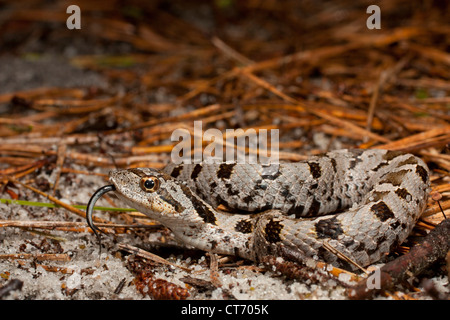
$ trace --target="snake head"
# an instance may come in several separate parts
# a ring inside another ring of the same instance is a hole
[[[215,222],[215,218],[210,205],[203,202],[199,197],[192,193],[188,187],[181,182],[163,172],[149,168],[134,168],[130,169],[115,170],[110,172],[109,177],[111,184],[98,189],[93,195],[89,201],[86,213],[87,222],[97,236],[99,229],[94,225],[92,217],[95,203],[107,192],[114,191],[118,198],[124,202],[129,206],[145,214],[151,218],[156,220],[170,228],[181,226],[180,222],[185,216],[190,214],[194,211],[198,212],[205,222]]]
[[[132,169],[111,171],[109,175],[110,182],[114,185],[116,195],[129,206],[134,208],[150,217],[159,221],[164,224],[164,222],[182,214],[187,208],[181,204],[186,202],[186,192],[191,194],[183,184],[172,177],[158,170],[149,168],[134,168]]]
[[[106,192],[114,191],[118,197],[130,206],[148,215],[153,218],[158,219],[164,213],[168,214],[172,213],[174,208],[171,207],[170,202],[164,201],[165,199],[160,195],[167,193],[164,191],[167,186],[167,181],[174,180],[169,176],[154,169],[145,168],[141,169],[115,170],[110,172],[110,179],[111,185],[107,185],[100,188],[92,195],[87,206],[86,215],[87,222],[97,237],[101,246],[100,236],[98,232],[101,231],[93,222],[93,213],[95,204]]]

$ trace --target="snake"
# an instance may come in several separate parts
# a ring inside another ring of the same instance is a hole
[[[91,197],[86,212],[87,222],[96,234],[99,230],[94,224],[92,218],[95,202],[107,192],[114,192],[124,203],[166,226],[179,241],[198,249],[219,254],[235,256],[253,261],[260,261],[267,256],[283,257],[301,262],[310,259],[322,261],[345,268],[354,269],[354,265],[367,266],[382,259],[405,241],[427,204],[427,198],[430,191],[430,172],[424,161],[413,154],[377,149],[341,149],[310,157],[305,161],[267,164],[255,164],[230,162],[214,163],[169,164],[163,169],[141,168],[117,169],[109,173],[110,184],[100,188]]]

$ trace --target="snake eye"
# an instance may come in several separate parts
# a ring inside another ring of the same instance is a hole
[[[141,179],[140,184],[141,189],[145,191],[146,192],[154,192],[157,190],[158,190],[160,182],[159,181],[157,177],[153,176],[146,176]]]

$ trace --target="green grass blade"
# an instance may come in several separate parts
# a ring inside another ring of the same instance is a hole
[[[52,203],[48,203],[29,201],[23,200],[1,199],[0,197],[0,203],[11,204],[15,204],[27,206],[43,207],[52,208],[59,208],[62,206]],[[106,211],[111,211],[132,212],[136,212],[137,210],[130,208],[120,208],[95,206],[93,210]],[[86,209],[86,205],[71,205],[74,207],[80,209]]]

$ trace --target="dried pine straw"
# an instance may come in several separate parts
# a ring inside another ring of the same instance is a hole
[[[54,221],[44,218],[19,220],[0,212],[0,228],[49,228],[70,233],[88,232],[83,220],[85,212],[60,199],[61,192],[74,184],[81,190],[94,190],[91,181],[105,182],[110,169],[142,166],[162,168],[171,160],[171,151],[178,141],[171,141],[172,131],[183,128],[194,137],[194,121],[202,121],[202,135],[209,128],[218,128],[225,139],[217,143],[226,148],[226,129],[279,129],[279,158],[284,161],[296,161],[337,148],[381,148],[415,153],[426,161],[431,171],[432,189],[443,196],[438,203],[431,199],[416,229],[425,233],[443,220],[441,209],[450,217],[450,70],[448,6],[435,7],[427,3],[410,7],[405,0],[382,2],[382,30],[370,31],[365,26],[367,1],[340,0],[332,3],[341,15],[337,19],[325,4],[306,5],[301,2],[232,2],[233,10],[229,11],[214,4],[207,5],[220,18],[214,23],[217,34],[206,28],[198,16],[196,25],[169,5],[167,9],[142,3],[134,14],[151,15],[152,19],[140,19],[112,9],[107,1],[98,1],[94,6],[83,0],[83,29],[75,35],[64,28],[53,29],[47,24],[64,25],[67,15],[55,9],[66,6],[62,0],[51,9],[39,0],[22,10],[12,6],[4,23],[0,26],[1,34],[17,35],[21,41],[9,42],[0,38],[0,47],[20,51],[22,42],[16,24],[36,35],[43,33],[48,41],[74,37],[99,44],[124,44],[131,49],[75,56],[67,63],[102,74],[108,84],[107,89],[94,86],[67,88],[43,84],[38,88],[0,92],[0,181],[3,193],[0,198],[30,198],[53,202],[67,209]],[[139,235],[154,224],[128,214],[95,220],[107,234],[132,233]],[[239,28],[231,33],[227,22],[237,11],[247,18],[233,20]],[[265,31],[252,37],[253,24]],[[258,148],[246,147],[245,152],[259,154]],[[398,12],[403,12],[401,24],[394,22]],[[110,206],[116,206],[116,200],[109,199]],[[194,2],[182,5],[192,9]],[[421,18],[423,14],[430,15],[432,19]],[[202,141],[203,149],[210,141]]]

